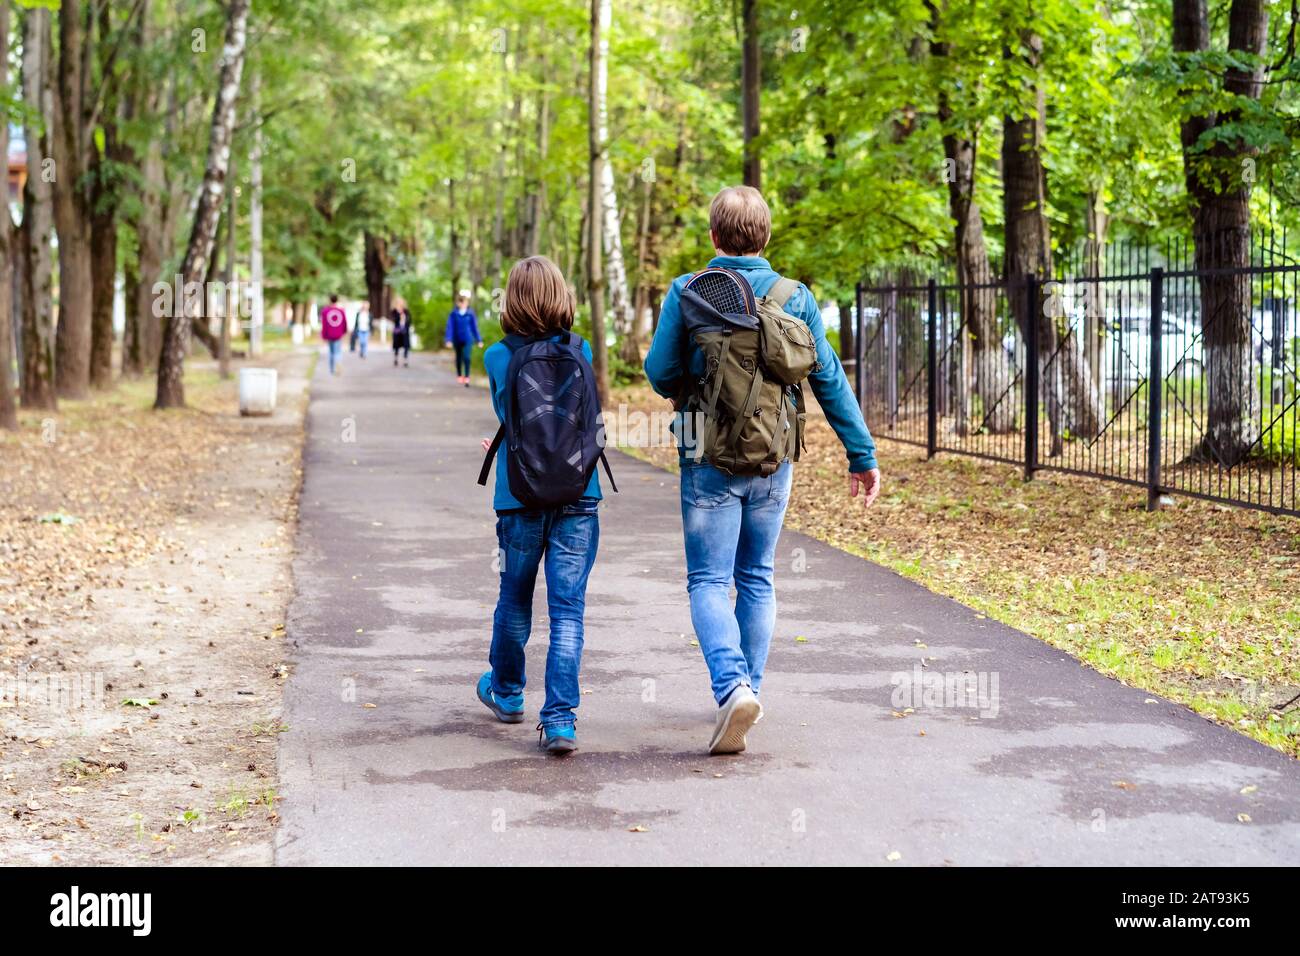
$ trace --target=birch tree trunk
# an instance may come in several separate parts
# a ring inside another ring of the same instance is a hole
[[[231,0],[228,9],[228,19],[221,60],[219,85],[213,111],[204,178],[187,247],[180,270],[183,284],[200,280],[205,273],[221,208],[230,156],[235,105],[239,90],[247,38],[247,23],[250,0]],[[164,409],[184,406],[183,367],[186,342],[192,319],[187,302],[167,318],[162,351],[159,364],[155,408]]]
[[[21,399],[24,408],[57,409],[55,382],[56,339],[52,293],[52,192],[49,178],[49,130],[41,118],[50,116],[54,110],[51,71],[51,11],[43,8],[33,8],[24,13],[22,78],[24,103],[29,106],[25,113],[24,135],[27,148],[28,174],[24,188],[23,222],[20,237],[25,268],[23,273],[22,306],[23,369]]]
[[[225,293],[220,328],[218,359],[219,375],[222,380],[229,379],[231,374],[231,348],[232,324],[238,321],[239,305],[236,280],[237,231],[236,158],[232,152],[229,172],[230,184],[227,190],[227,260],[225,266]]]
[[[613,168],[606,153],[608,140],[607,107],[609,33],[612,15],[611,0],[600,0],[597,4],[599,19],[599,68],[596,72],[593,94],[596,98],[596,140],[593,146],[600,154],[599,179],[599,203],[606,286],[609,298],[609,307],[615,334],[620,337],[622,357],[631,363],[640,365],[640,349],[634,337],[632,304],[622,246],[621,227]]]
[[[265,319],[263,288],[264,280],[262,215],[262,164],[263,142],[262,119],[260,113],[260,76],[255,72],[251,78],[250,88],[253,116],[252,145],[250,151],[250,190],[249,217],[250,239],[249,262],[250,315],[249,358],[260,358],[262,353],[262,336]],[[371,315],[377,319],[381,318],[372,311]]]

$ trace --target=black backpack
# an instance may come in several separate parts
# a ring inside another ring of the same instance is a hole
[[[598,461],[603,465],[613,490],[618,491],[603,450],[604,430],[593,370],[584,353],[579,339],[567,331],[558,342],[549,337],[525,338],[511,334],[502,341],[512,354],[508,368],[504,420],[490,446],[477,482],[485,486],[494,459],[503,440],[507,442],[507,476],[510,492],[526,509],[544,509],[575,503],[584,495]]]

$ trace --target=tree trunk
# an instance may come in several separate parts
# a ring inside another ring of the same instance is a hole
[[[652,212],[654,176],[642,172],[643,189],[641,214],[638,229],[637,264],[637,284],[634,297],[633,312],[633,322],[631,338],[636,348],[637,362],[639,364],[641,346],[652,336],[652,321],[649,304],[651,288],[650,273],[651,216]]]
[[[1231,468],[1249,456],[1259,438],[1261,401],[1257,378],[1252,374],[1252,307],[1249,275],[1222,273],[1200,277],[1202,337],[1205,369],[1206,417],[1203,437],[1189,457]],[[1190,116],[1182,123],[1181,136],[1186,188],[1193,207],[1193,234],[1197,270],[1231,270],[1247,268],[1250,260],[1249,206],[1253,176],[1245,175],[1257,150],[1238,134],[1218,135],[1210,142],[1201,142],[1210,134],[1241,121],[1241,109],[1229,109],[1219,114]],[[1266,48],[1269,12],[1265,0],[1233,0],[1229,16],[1228,51],[1262,57]],[[1173,0],[1173,49],[1177,52],[1208,52],[1211,36],[1205,0]],[[1223,74],[1223,92],[1258,101],[1262,87],[1261,66],[1248,68],[1228,67]]]
[[[610,21],[610,0],[591,0],[590,18],[589,81],[588,99],[589,165],[588,199],[587,284],[591,323],[593,362],[598,394],[602,407],[609,401],[609,386],[607,354],[605,341],[604,278],[601,259],[603,242],[601,217],[603,170],[604,164],[601,105],[606,84],[605,52],[608,46],[603,32]]]
[[[25,266],[22,291],[23,366],[21,401],[24,407],[53,410],[57,408],[55,384],[56,337],[52,291],[52,189],[47,175],[50,133],[42,119],[53,112],[51,32],[51,13],[47,8],[32,8],[24,13],[22,78],[24,102],[32,107],[25,112],[24,134],[27,150],[28,174],[24,188],[23,225],[19,235]]]
[[[461,266],[460,259],[456,196],[456,183],[454,178],[449,178],[447,183],[448,189],[449,215],[449,272],[451,280],[450,296],[453,303],[459,290],[458,286]]]
[[[262,119],[260,112],[260,74],[254,73],[251,78],[250,91],[254,124],[250,152],[250,192],[249,215],[250,240],[249,255],[249,287],[251,296],[249,346],[249,357],[255,359],[262,356],[262,338],[265,319],[262,211],[262,164],[263,142]]]
[[[856,352],[854,338],[854,322],[853,311],[855,307],[854,302],[850,300],[846,300],[837,303],[839,315],[839,355],[849,381],[853,383],[855,379],[856,359]]]
[[[94,200],[92,222],[92,305],[90,373],[90,385],[101,390],[110,387],[113,379],[112,352],[114,338],[113,321],[114,302],[116,289],[117,229],[116,199],[114,187],[104,183],[104,178],[109,175],[107,165],[99,161],[94,172]]]
[[[86,122],[84,94],[89,78],[85,74],[84,54],[92,42],[90,12],[79,0],[64,0],[58,14],[59,34],[56,95],[49,120],[52,131],[51,146],[56,172],[53,185],[55,222],[58,235],[59,277],[58,319],[56,341],[56,384],[60,395],[67,398],[85,398],[89,395],[92,316],[92,255],[91,197],[88,191],[89,158],[94,147]]]
[[[219,84],[212,117],[204,178],[185,255],[180,269],[183,283],[198,280],[204,273],[212,248],[213,236],[220,210],[230,156],[235,104],[239,89],[245,51],[249,0],[231,0],[221,62]],[[184,406],[183,367],[186,340],[192,318],[188,308],[173,309],[167,321],[159,366],[155,407],[161,409]]]
[[[1105,301],[1100,281],[1084,283],[1084,335],[1085,351],[1094,386],[1101,395],[1104,386],[1102,374],[1106,356],[1105,345],[1107,335]],[[1098,280],[1103,272],[1109,216],[1103,205],[1101,188],[1095,188],[1087,194],[1085,259],[1084,268],[1087,278]]]
[[[526,256],[537,256],[542,248],[542,232],[545,224],[547,193],[547,165],[550,135],[550,88],[546,85],[547,61],[543,46],[540,62],[542,81],[543,85],[539,94],[537,137],[538,149],[538,172],[535,185],[529,196],[529,208]]]
[[[225,293],[220,330],[218,357],[219,378],[225,380],[231,377],[231,340],[233,323],[238,321],[238,301],[236,279],[237,233],[236,154],[232,151],[230,161],[227,217],[227,251],[225,271]]]
[[[123,107],[110,39],[112,35],[112,1],[104,0],[98,6],[100,101],[99,133],[103,143],[102,149],[92,145],[90,158],[91,200],[91,279],[92,283],[90,381],[92,387],[102,389],[110,387],[113,379],[112,353],[114,338],[113,318],[117,287],[118,212],[123,179],[120,168],[134,162],[134,153],[118,140],[118,113]],[[138,25],[130,28],[118,42],[129,40],[138,45],[141,35]],[[87,103],[87,113],[93,112],[93,106]]]
[[[387,273],[391,263],[387,250],[387,243],[385,239],[367,231],[364,235],[364,265],[368,299],[371,316],[375,320],[387,317],[389,308],[387,278]]]
[[[12,315],[13,289],[13,275],[12,252],[14,228],[7,204],[0,214],[0,429],[16,430],[18,426],[13,375],[14,345]],[[10,4],[0,5],[0,50],[9,51]],[[0,123],[0,155],[8,155],[9,137],[8,122]]]
[[[1048,412],[1052,457],[1062,453],[1065,430],[1085,438],[1097,435],[1101,426],[1100,398],[1094,386],[1077,336],[1071,333],[1068,317],[1049,314],[1042,302],[1028,304],[1023,279],[1031,274],[1044,281],[1052,275],[1052,258],[1046,210],[1046,174],[1041,161],[1045,128],[1045,100],[1041,84],[1033,84],[1034,106],[1018,116],[1008,115],[1004,118],[1003,165],[1006,265],[1012,312],[1023,334],[1031,321],[1038,324],[1041,396]],[[1020,57],[1036,74],[1040,66],[1042,39],[1028,30],[1022,32],[1015,50],[1005,49],[1005,58]]]
[[[126,326],[123,345],[122,370],[125,376],[135,378],[156,370],[161,346],[162,318],[155,313],[155,284],[163,280],[164,246],[169,239],[170,213],[164,213],[164,195],[168,192],[163,144],[156,138],[146,146],[141,165],[136,209],[131,225],[135,234],[137,254],[133,274],[126,283]],[[154,115],[161,99],[155,87],[146,87],[137,92],[139,112],[146,117]],[[147,31],[149,22],[147,7],[139,13]],[[175,121],[168,119],[166,127]],[[184,290],[173,290],[179,295]]]
[[[938,95],[938,117],[944,129],[942,138],[950,213],[954,226],[960,317],[952,358],[957,373],[942,380],[955,382],[955,407],[950,409],[956,420],[957,434],[963,435],[981,429],[998,435],[1015,429],[1017,406],[1012,389],[1011,367],[1005,356],[998,323],[995,289],[974,287],[991,284],[993,279],[980,207],[975,200],[977,142],[974,130],[953,128],[954,114],[946,87],[941,86]],[[931,39],[930,55],[944,61],[951,55],[947,41]],[[938,7],[927,2],[933,36],[940,28]],[[980,407],[974,416],[971,399],[972,389]],[[947,338],[940,343],[940,350],[947,349]],[[947,398],[946,389],[940,389],[941,397]]]
[[[758,0],[742,0],[742,79],[741,83],[743,142],[743,183],[756,189],[761,189],[761,159],[758,141],[760,126],[761,54]]]
[[[639,366],[641,361],[640,350],[633,331],[633,314],[621,236],[621,222],[618,207],[613,167],[606,153],[608,137],[607,122],[607,68],[611,14],[611,0],[603,0],[598,4],[600,17],[599,60],[600,68],[597,72],[595,89],[596,139],[594,147],[600,154],[599,204],[601,223],[602,252],[604,257],[605,277],[614,332],[620,339],[621,357],[630,364]]]

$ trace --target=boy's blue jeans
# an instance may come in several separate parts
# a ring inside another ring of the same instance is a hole
[[[579,674],[584,633],[585,592],[599,542],[598,501],[585,498],[574,504],[546,510],[501,513],[497,522],[500,569],[500,593],[494,616],[490,658],[493,692],[507,697],[522,693],[525,685],[525,648],[532,628],[532,600],[539,566],[544,565],[550,623],[550,639],[545,672],[545,702],[539,717],[543,727],[573,726],[580,699]]]
[[[791,486],[792,464],[787,460],[770,476],[729,476],[705,461],[681,463],[681,500],[692,623],[709,670],[715,699],[720,705],[738,685],[748,684],[756,694],[760,688],[775,623],[774,559]],[[738,595],[733,608],[730,596],[733,581]]]

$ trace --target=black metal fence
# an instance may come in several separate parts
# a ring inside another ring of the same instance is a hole
[[[873,434],[925,447],[930,456],[946,451],[1021,465],[1027,479],[1040,469],[1068,472],[1143,486],[1154,508],[1162,495],[1177,493],[1279,513],[1300,514],[1300,378],[1296,371],[1300,348],[1300,265],[1269,246],[1250,247],[1238,269],[1196,269],[1190,248],[1174,243],[1160,251],[1113,245],[1101,257],[1085,251],[1065,263],[1052,281],[1026,276],[927,277],[913,270],[858,286],[854,329],[855,377],[858,398]]]

